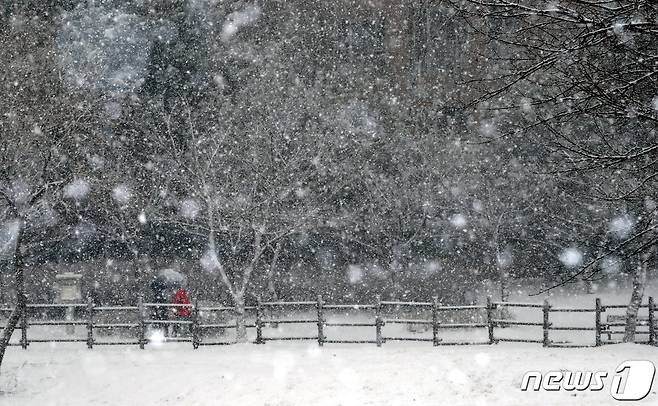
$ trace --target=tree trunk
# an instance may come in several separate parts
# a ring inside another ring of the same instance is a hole
[[[509,275],[508,268],[511,262],[507,257],[508,255],[501,251],[500,236],[500,231],[503,221],[504,213],[500,213],[497,220],[494,232],[494,239],[496,250],[496,264],[499,281],[500,294],[501,302],[508,302],[510,293],[509,290]],[[499,310],[499,318],[504,319],[512,318],[511,317],[508,307],[501,307]]]
[[[24,271],[23,254],[21,244],[24,223],[20,219],[16,238],[14,256],[13,255],[17,296],[17,302],[15,307],[11,314],[6,326],[3,330],[2,339],[0,342],[0,367],[1,367],[6,349],[18,323],[21,315],[26,304],[24,277]]]
[[[278,295],[276,290],[275,285],[273,280],[268,280],[267,287],[269,300],[273,301],[274,302],[278,301]]]
[[[391,250],[391,254],[389,263],[389,267],[391,279],[391,288],[392,286],[391,295],[391,300],[396,301],[401,300],[402,292],[402,285],[403,269],[404,267],[402,255],[398,247],[393,247]],[[395,311],[399,310],[397,307]]]
[[[646,283],[647,269],[651,256],[651,252],[648,252],[644,254],[643,253],[641,262],[634,272],[633,283],[633,288],[630,301],[626,313],[626,323],[623,342],[634,342],[637,323],[638,310],[641,305],[644,293]]]
[[[2,272],[0,272],[0,304],[4,304],[5,302],[5,294],[6,296],[5,287],[5,282],[4,277]]]
[[[279,299],[274,280],[272,268],[268,269],[268,277],[267,286],[268,300],[276,303]],[[275,320],[279,319],[280,311],[278,306],[269,307],[269,316],[271,320]],[[273,328],[277,328],[280,324],[276,322],[270,322],[269,325]]]
[[[268,296],[269,300],[274,301],[278,301],[278,294],[276,290],[275,279],[276,271],[282,245],[280,240],[276,245],[273,253],[273,257],[270,263],[269,267],[267,271],[267,288]]]
[[[499,268],[500,290],[501,302],[508,302],[510,297],[509,280],[509,274],[504,268]]]
[[[0,367],[1,367],[4,357],[5,352],[7,348],[12,335],[20,319],[22,312],[22,306],[17,304],[15,308],[12,312],[8,320],[7,324],[3,330],[2,340],[0,343]]]
[[[499,264],[498,267],[499,282],[501,302],[509,302],[510,293],[509,282],[509,273],[504,267]],[[499,314],[499,319],[511,319],[511,314],[508,307],[500,307]]]
[[[241,343],[247,342],[246,316],[245,307],[244,294],[238,292],[233,298],[235,307],[236,327],[236,342]]]
[[[247,341],[246,317],[245,308],[245,296],[254,268],[256,267],[264,249],[261,243],[264,230],[254,228],[255,236],[253,246],[254,252],[250,262],[246,267],[242,268],[242,283],[231,281],[225,269],[219,260],[216,255],[216,249],[214,232],[211,228],[208,235],[208,243],[209,255],[211,256],[209,266],[216,268],[220,273],[223,283],[228,290],[234,303],[235,308],[236,326],[236,342],[243,343]],[[209,224],[212,225],[212,210],[209,209]]]

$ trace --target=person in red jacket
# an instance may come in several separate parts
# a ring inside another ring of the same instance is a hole
[[[187,292],[184,288],[180,287],[175,291],[173,298],[173,304],[182,304],[187,305],[191,304],[189,296]],[[191,317],[192,311],[191,307],[174,307],[174,315],[177,321],[190,321]],[[182,329],[179,327],[183,326],[179,324],[173,324],[173,331],[174,335],[178,335]],[[191,324],[190,329],[191,331]]]

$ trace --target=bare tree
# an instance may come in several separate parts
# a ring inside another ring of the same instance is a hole
[[[656,97],[658,93],[658,45],[655,40],[658,6],[653,1],[567,1],[549,5],[538,1],[470,0],[464,3],[446,1],[483,41],[477,51],[500,63],[496,72],[469,82],[482,91],[470,103],[482,110],[523,112],[524,118],[506,138],[512,143],[519,138],[513,134],[536,135],[537,144],[555,165],[555,173],[573,179],[573,174],[592,178],[599,199],[612,203],[625,202],[636,206],[643,201],[645,195],[655,188],[658,177],[658,140],[655,129],[658,116]],[[618,246],[606,251],[607,254],[623,252],[627,255],[643,255],[642,264],[650,265],[657,239],[655,220],[648,220]],[[643,289],[642,266],[634,270],[634,288],[628,310],[627,327],[633,329]],[[590,278],[597,270],[595,259],[559,282],[566,283],[580,277]],[[654,219],[655,207],[640,208],[638,215],[645,219]],[[627,332],[625,340],[632,339]]]
[[[178,211],[166,221],[204,239],[208,246],[201,259],[202,268],[208,273],[218,273],[235,306],[238,326],[238,341],[246,341],[245,303],[254,275],[263,276],[270,284],[272,276],[258,271],[266,251],[275,246],[270,272],[274,269],[282,240],[291,234],[303,232],[316,221],[317,211],[310,202],[315,201],[314,192],[308,188],[307,181],[313,172],[307,148],[310,144],[299,143],[273,131],[257,122],[249,122],[240,106],[223,106],[223,119],[221,123],[209,123],[182,104],[186,116],[185,142],[178,143],[170,126],[161,138],[161,149],[167,153],[166,170],[175,174],[179,204]],[[166,115],[165,122],[171,117]]]
[[[7,30],[0,30],[0,77],[3,83],[13,84],[2,88],[0,100],[0,165],[0,214],[8,236],[4,254],[11,258],[15,276],[16,304],[3,331],[0,347],[0,365],[10,339],[26,306],[25,271],[27,258],[36,258],[51,246],[60,242],[69,232],[67,225],[58,214],[58,205],[62,198],[65,187],[72,179],[72,169],[86,165],[86,157],[78,147],[86,141],[90,123],[94,121],[93,110],[83,98],[64,89],[53,56],[53,35],[49,30],[17,10],[14,19],[21,20],[22,24],[12,24]]]

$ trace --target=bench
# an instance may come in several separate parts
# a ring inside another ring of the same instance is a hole
[[[623,331],[616,331],[612,330],[612,327],[622,327],[626,325],[626,315],[615,315],[609,314],[606,318],[606,324],[602,325],[602,329],[607,333],[608,340],[611,340],[611,335],[614,333],[620,333]],[[649,326],[649,316],[637,316],[637,326]],[[654,326],[658,327],[658,324],[656,320],[654,320]]]

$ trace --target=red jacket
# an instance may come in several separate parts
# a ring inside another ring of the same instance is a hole
[[[175,292],[173,302],[175,304],[191,304],[188,294],[186,290],[182,288],[178,288]],[[191,307],[175,307],[175,315],[185,317],[191,315]]]

